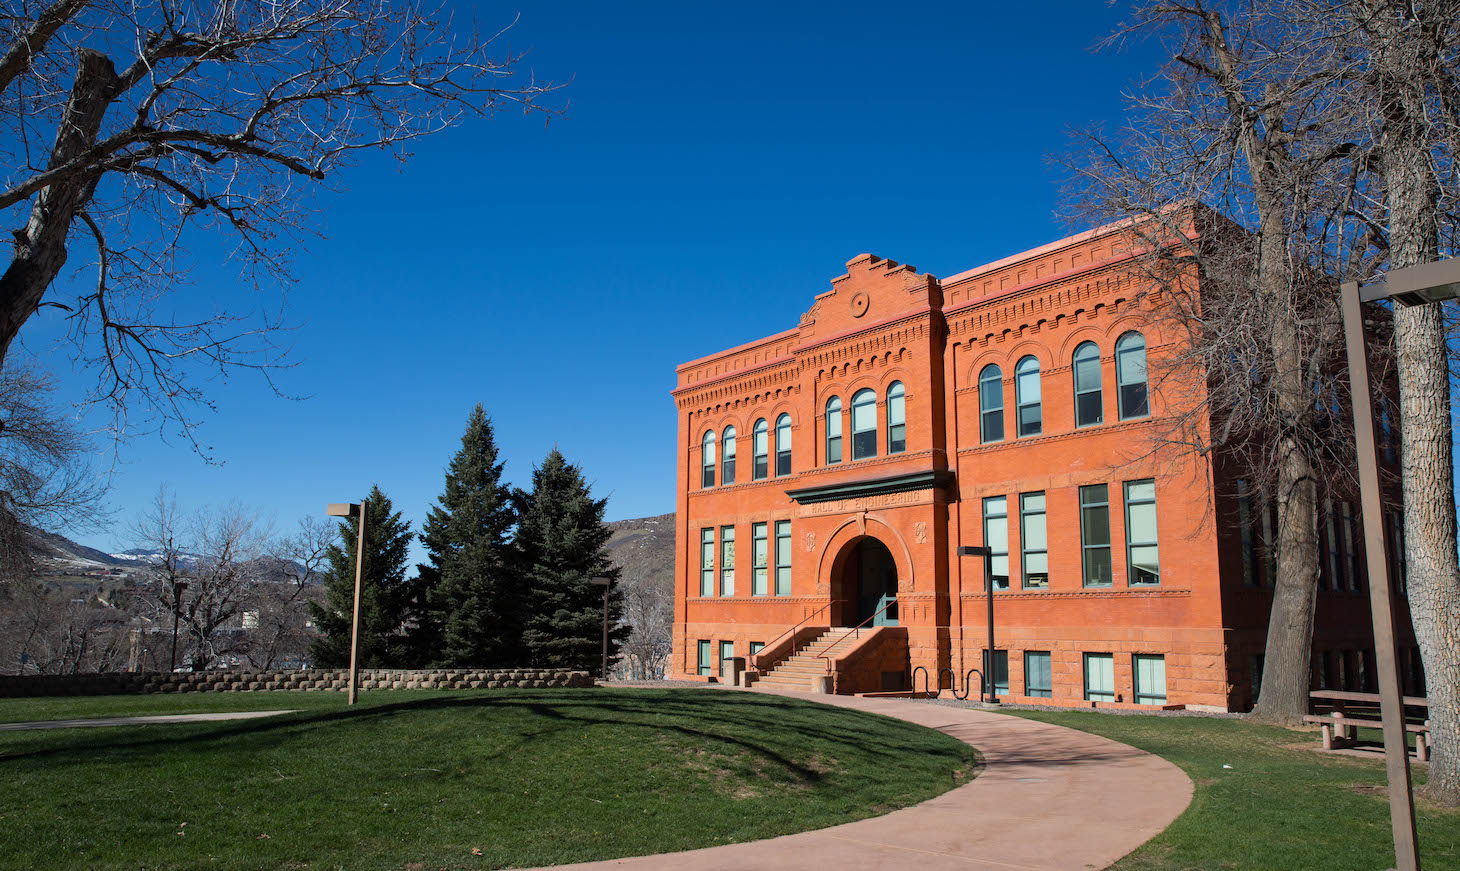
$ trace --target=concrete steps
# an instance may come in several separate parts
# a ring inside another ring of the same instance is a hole
[[[827,661],[818,657],[830,648],[846,633],[847,629],[832,629],[814,639],[791,656],[763,674],[756,682],[761,686],[812,692],[816,680],[828,674]]]

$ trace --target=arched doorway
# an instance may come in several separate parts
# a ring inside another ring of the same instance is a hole
[[[874,537],[864,536],[849,545],[847,556],[842,565],[838,585],[840,592],[838,596],[849,604],[850,625],[859,625],[870,618],[873,626],[898,626],[898,606],[896,602],[898,582],[896,564],[887,546]]]

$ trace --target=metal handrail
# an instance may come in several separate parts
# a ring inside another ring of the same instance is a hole
[[[806,617],[789,629],[777,636],[762,649],[772,649],[780,640],[789,634],[792,640],[792,646],[787,658],[796,654],[794,637],[796,632],[814,617],[836,604],[843,604],[846,600],[831,600]],[[757,652],[755,666],[759,670],[759,654]]]
[[[829,676],[832,672],[831,660],[828,654],[843,641],[855,634],[858,638],[861,629],[889,608],[897,604],[897,598],[893,597],[873,614],[839,638],[817,655],[826,661],[826,672]]]

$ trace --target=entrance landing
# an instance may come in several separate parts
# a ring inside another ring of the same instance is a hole
[[[1107,867],[1167,827],[1189,804],[1194,786],[1180,769],[1159,757],[1101,737],[1058,726],[990,712],[902,700],[817,695],[813,701],[885,715],[934,728],[978,748],[987,766],[973,781],[919,805],[850,824],[759,841],[691,851],[562,866],[557,869],[656,871],[677,869],[723,869],[727,871],[802,871],[808,868],[834,868],[845,871],[916,867],[921,871],[1088,871]],[[772,690],[725,690],[786,695]]]

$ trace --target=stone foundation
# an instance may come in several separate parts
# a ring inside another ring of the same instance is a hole
[[[158,672],[17,676],[0,676],[0,697],[201,692],[243,692],[264,690],[345,691],[348,687],[349,670],[308,669],[280,671],[213,671],[190,673],[164,673]],[[587,671],[531,669],[360,669],[358,687],[362,690],[401,689],[469,689],[590,687],[595,684]]]

